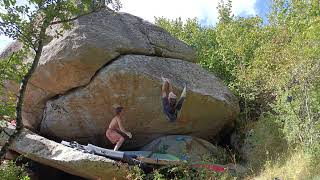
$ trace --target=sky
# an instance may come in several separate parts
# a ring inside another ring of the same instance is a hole
[[[198,18],[200,23],[205,26],[213,26],[217,23],[218,13],[216,8],[220,0],[120,0],[123,6],[120,11],[129,13],[140,17],[151,22],[154,22],[154,17],[163,17],[171,19],[175,19],[180,17],[184,20],[195,17]],[[245,17],[258,15],[262,17],[266,20],[266,14],[269,10],[269,6],[270,0],[232,0],[232,13],[237,16],[243,16]],[[12,40],[0,34],[0,53]]]
[[[121,11],[128,12],[134,15],[136,15],[145,19],[152,22],[154,21],[154,17],[165,17],[170,19],[174,19],[180,17],[184,20],[190,18],[197,17],[203,25],[214,25],[217,21],[218,15],[217,8],[219,0],[133,0],[121,0],[123,6]],[[232,0],[232,13],[237,16],[251,16],[260,15],[264,16],[268,9],[268,2],[271,0]]]

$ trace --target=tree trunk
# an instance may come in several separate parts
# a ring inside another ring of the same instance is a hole
[[[16,129],[14,133],[9,137],[9,139],[4,145],[1,149],[0,154],[0,160],[2,160],[8,149],[10,145],[15,138],[21,131],[23,127],[22,118],[22,111],[25,93],[27,86],[28,82],[38,65],[42,53],[43,45],[44,47],[43,41],[45,37],[45,33],[47,26],[44,22],[43,26],[40,31],[39,38],[38,47],[31,67],[28,71],[26,75],[24,77],[21,83],[19,91],[19,94],[16,106]]]

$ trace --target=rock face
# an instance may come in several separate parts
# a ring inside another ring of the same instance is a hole
[[[55,96],[62,94],[71,89],[88,84],[98,69],[107,64],[121,55],[128,54],[137,54],[175,58],[182,59],[193,62],[195,59],[195,55],[191,48],[180,41],[172,37],[162,29],[137,17],[124,13],[116,13],[105,10],[79,18],[76,22],[72,30],[65,32],[63,36],[58,39],[54,38],[44,47],[42,56],[39,63],[39,66],[31,78],[27,91],[23,117],[25,126],[34,129],[38,129],[42,118],[42,114],[46,101]],[[55,30],[60,27],[53,27],[53,30],[48,30],[48,34],[52,35]]]
[[[12,100],[14,103],[14,99],[10,99],[17,96],[17,93],[19,89],[19,87],[17,83],[12,81],[4,81],[3,84],[3,92],[0,93],[0,104],[3,103],[7,102],[11,102],[12,104]]]
[[[17,51],[21,49],[22,48],[22,44],[20,42],[16,41],[12,43],[6,47],[7,48],[3,50],[0,55],[0,59],[6,58],[10,56],[12,53]]]
[[[225,152],[219,148],[208,142],[202,139],[190,136],[176,135],[172,135],[168,136],[164,136],[156,139],[149,144],[145,146],[140,150],[145,151],[151,151],[157,153],[165,153],[174,155],[183,160],[191,161],[191,162],[195,163],[205,159],[207,157],[213,157],[216,159],[222,159],[222,160],[226,158]]]
[[[235,96],[213,75],[207,72],[195,64],[195,54],[192,49],[180,41],[174,38],[162,29],[139,18],[125,13],[116,13],[104,10],[79,18],[72,29],[66,32],[59,38],[54,38],[45,45],[39,65],[28,84],[23,111],[23,124],[30,129],[40,131],[43,136],[68,140],[76,140],[80,142],[90,142],[102,146],[108,143],[104,134],[107,126],[113,115],[113,104],[120,104],[126,108],[124,125],[133,133],[133,138],[125,143],[124,148],[133,148],[141,146],[163,135],[174,134],[188,134],[211,140],[224,126],[231,126],[239,112],[238,102]],[[184,82],[188,85],[187,99],[176,123],[169,123],[162,113],[161,94],[161,75],[171,79],[177,92],[181,89]],[[48,30],[48,34],[52,37],[54,31],[60,27],[56,26],[52,30]]]
[[[33,133],[28,130],[23,130],[21,134],[17,138],[9,148],[19,153],[23,154],[30,159],[49,166],[59,169],[68,173],[90,179],[102,179],[107,180],[115,178],[118,179],[125,179],[126,171],[126,167],[118,165],[115,161],[103,157],[85,153],[78,151],[55,142]],[[0,145],[4,144],[5,140],[7,139],[7,135],[4,133],[2,133],[0,139]],[[7,128],[6,132],[9,132]]]
[[[74,139],[80,141],[84,138],[91,141],[95,139],[105,139],[104,134],[107,127],[114,114],[112,106],[115,104],[120,104],[125,107],[125,119],[124,124],[128,130],[132,132],[134,138],[128,142],[127,146],[132,148],[141,146],[157,137],[168,134],[189,134],[207,139],[212,137],[227,124],[232,123],[237,113],[237,103],[229,91],[217,78],[203,70],[200,66],[182,60],[136,55],[126,55],[119,58],[115,61],[99,71],[87,86],[75,89],[67,93],[47,102],[41,126],[41,132],[47,135],[61,138]],[[188,92],[187,99],[177,121],[173,123],[168,122],[162,112],[161,93],[161,73],[172,79],[173,86],[181,90],[183,83],[187,83],[188,87]]]

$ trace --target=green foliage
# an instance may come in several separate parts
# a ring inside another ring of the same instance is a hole
[[[232,21],[232,9],[231,11],[232,6],[231,3],[232,5],[232,0],[227,0],[227,3],[224,2],[224,0],[220,0],[217,8],[219,13],[219,21],[221,24],[226,23],[230,23],[228,22]]]
[[[5,9],[0,13],[1,22],[0,20],[0,33],[14,39],[16,39],[23,43],[25,49],[31,48],[36,51],[39,41],[44,38],[40,38],[40,32],[41,28],[48,27],[51,25],[58,24],[62,25],[61,31],[68,29],[72,26],[73,20],[80,16],[99,10],[100,8],[110,4],[117,10],[121,7],[120,1],[116,0],[98,1],[95,3],[91,0],[84,0],[80,1],[74,0],[46,1],[48,0],[29,0],[19,4],[15,1],[9,0],[0,0],[0,6]],[[62,32],[57,31],[56,34],[60,36]]]
[[[146,178],[146,174],[144,173],[142,169],[141,169],[137,166],[133,166],[128,173],[127,178],[131,180],[144,180]]]
[[[285,136],[281,130],[275,119],[276,117],[272,115],[267,115],[266,117],[262,117],[256,122],[246,125],[248,129],[250,129],[243,141],[243,143],[252,148],[247,149],[249,157],[245,160],[248,162],[248,168],[253,169],[251,170],[257,171],[265,166],[265,162],[270,161],[268,162],[273,162],[281,160],[282,156],[282,154],[286,154],[288,150],[288,146],[286,141]]]
[[[210,170],[202,168],[196,168],[198,169],[193,168],[190,164],[185,163],[180,165],[174,166],[163,166],[159,168],[148,174],[144,174],[144,172],[138,167],[134,167],[129,173],[127,177],[127,178],[135,180],[142,180],[146,179],[151,180],[165,180],[170,179],[177,180],[204,179],[235,179],[236,177],[227,172],[223,173],[218,172],[214,172]]]
[[[316,34],[319,32],[319,16],[312,13],[301,13],[306,11],[309,12],[313,5],[305,1],[295,2],[295,1],[285,7],[279,7],[287,13],[275,17],[276,22],[282,22],[281,27],[276,26],[271,23],[272,29],[277,28],[270,41],[265,43],[263,47],[257,51],[256,59],[248,70],[251,74],[252,79],[255,83],[259,82],[260,86],[259,93],[272,92],[275,99],[270,104],[277,120],[283,131],[289,144],[293,146],[300,146],[307,149],[320,142],[320,136],[319,119],[320,115],[319,108],[320,103],[318,86],[319,88],[320,64],[320,55],[318,54],[320,41]]]
[[[250,121],[258,120],[253,129],[253,136],[245,140],[255,145],[254,156],[261,167],[265,161],[277,161],[277,155],[287,149],[302,149],[307,153],[313,156],[315,161],[320,148],[320,71],[320,10],[319,1],[315,0],[309,1],[305,0],[299,1],[274,0],[272,4],[272,10],[269,15],[268,24],[263,24],[260,17],[250,17],[242,18],[233,16],[230,12],[231,2],[225,4],[221,2],[218,7],[219,13],[219,22],[213,27],[202,27],[196,19],[188,20],[183,23],[180,19],[174,20],[169,20],[162,18],[156,19],[156,23],[186,43],[190,45],[196,50],[199,64],[221,78],[240,99],[241,114],[238,120],[238,127],[246,126]]]
[[[0,170],[0,179],[5,180],[30,180],[30,178],[27,173],[25,169],[25,165],[19,166],[16,165],[14,161],[7,161],[7,162],[1,165]]]
[[[15,108],[16,96],[15,92],[9,92],[6,88],[6,84],[12,83],[17,84],[21,81],[23,77],[26,73],[29,67],[28,64],[23,64],[22,59],[26,57],[26,52],[22,51],[19,51],[12,54],[8,57],[5,59],[0,60],[0,84],[2,85],[0,88],[0,95],[1,99],[0,106],[0,117],[7,117],[7,119],[13,119],[15,116]]]
[[[309,154],[304,152],[300,150],[293,150],[292,152],[288,152],[287,157],[277,161],[276,162],[272,161],[267,161],[264,168],[262,172],[255,176],[255,178],[249,178],[252,179],[275,179],[276,177],[280,179],[305,179],[309,180],[314,179],[319,179],[319,171],[314,171],[311,169],[315,168],[319,168],[319,164],[313,164],[312,162],[312,158]]]

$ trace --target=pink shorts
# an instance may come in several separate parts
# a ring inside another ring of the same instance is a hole
[[[111,142],[113,144],[117,143],[121,138],[123,138],[117,131],[112,129],[108,129],[106,132],[106,136]]]

